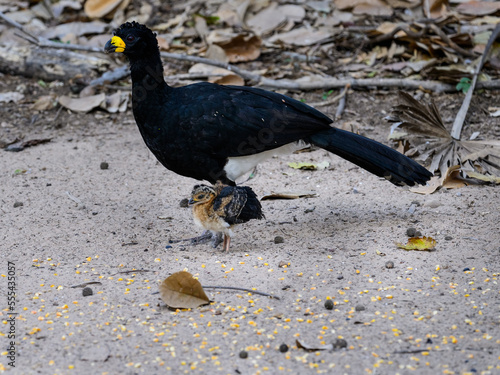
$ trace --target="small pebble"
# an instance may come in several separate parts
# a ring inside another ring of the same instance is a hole
[[[165,249],[169,249],[173,247],[171,245],[167,245],[166,244]]]
[[[333,300],[330,299],[325,301],[324,305],[327,310],[332,310],[334,306]]]
[[[416,230],[416,228],[411,227],[407,229],[406,233],[408,237],[421,237],[422,235],[422,233],[420,231]]]
[[[304,209],[304,213],[310,213],[314,211],[316,207],[314,205],[314,207],[306,209],[305,211]]]
[[[453,239],[453,237],[451,236],[445,236],[445,240],[449,241]]]
[[[336,279],[340,280],[344,279],[343,275],[340,275],[336,277],[338,278]]]
[[[243,350],[241,352],[240,350],[239,357],[243,359],[249,358],[248,357],[248,352]]]
[[[82,294],[84,297],[93,295],[93,291],[90,287],[86,287],[82,290]]]
[[[385,263],[385,267],[389,269],[395,268],[394,267],[394,262],[392,261],[388,261]]]
[[[105,162],[101,162],[100,165],[100,169],[103,170],[107,170],[109,167],[109,163]]]
[[[24,205],[23,202],[15,202],[13,206],[15,208],[20,207]]]
[[[463,272],[470,271],[470,269],[471,268],[467,267],[463,269]]]
[[[365,309],[366,308],[362,305],[358,305],[355,307],[355,311],[364,311]]]
[[[283,343],[283,344],[280,345],[279,350],[279,351],[283,353],[287,352],[289,348],[288,347],[287,345]]]
[[[336,339],[336,340],[333,344],[334,348],[345,348],[347,347],[347,343],[346,340],[342,339]]]
[[[189,199],[187,198],[185,198],[181,200],[179,204],[181,208],[187,208],[189,205]]]
[[[274,243],[277,244],[283,243],[284,242],[284,238],[281,236],[276,236],[274,239]]]

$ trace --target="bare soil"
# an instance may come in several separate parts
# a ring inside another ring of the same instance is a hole
[[[320,373],[351,374],[500,374],[500,194],[497,186],[473,186],[422,196],[392,185],[323,150],[297,154],[264,162],[248,183],[260,197],[271,191],[316,191],[317,198],[261,202],[267,219],[236,227],[229,254],[205,245],[170,244],[168,240],[192,237],[201,233],[193,224],[189,209],[179,207],[180,200],[188,196],[196,181],[176,175],[162,167],[144,146],[130,111],[120,115],[97,111],[84,115],[56,109],[37,114],[29,105],[45,91],[35,81],[3,76],[2,92],[21,86],[27,98],[21,104],[1,104],[0,142],[7,143],[21,136],[24,140],[48,138],[52,141],[17,152],[0,151],[0,239],[3,323],[0,372],[25,374],[159,374],[165,372],[211,374],[309,374]],[[280,300],[242,292],[206,289],[212,304],[193,310],[170,311],[155,293],[161,280],[182,269],[191,272],[205,285],[240,286],[274,294]],[[382,119],[396,102],[395,92],[356,92],[350,95],[342,122],[356,120],[362,133],[385,143],[389,126]],[[486,108],[499,104],[499,93],[487,92],[476,95],[469,114],[466,135],[479,130],[484,137],[499,137],[500,120],[488,116]],[[17,300],[15,306],[15,367],[9,366],[8,263],[15,265]],[[397,248],[394,242],[406,242],[409,227],[437,240],[435,252],[407,251]],[[451,122],[463,99],[462,95],[433,95],[446,122]],[[298,171],[288,167],[288,161],[326,161],[332,166],[324,171]],[[334,349],[308,351],[297,346],[296,339],[314,348],[334,343]],[[318,102],[322,92],[292,96]],[[325,309],[327,299],[333,300],[333,310]],[[84,297],[85,284],[94,293]],[[281,344],[287,344],[289,351],[279,352]],[[322,108],[332,115],[336,108]]]

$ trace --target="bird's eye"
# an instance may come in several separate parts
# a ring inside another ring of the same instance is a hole
[[[126,38],[127,41],[131,42],[135,40],[135,37],[132,35],[128,35]]]
[[[204,198],[204,196],[205,195],[201,194],[196,198],[199,200]]]

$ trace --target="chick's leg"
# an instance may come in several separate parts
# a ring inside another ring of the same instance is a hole
[[[201,235],[196,237],[184,239],[176,240],[170,240],[169,243],[176,243],[189,241],[191,245],[197,245],[206,243],[212,240],[213,240],[216,235],[211,232],[212,231],[206,230],[201,234]]]
[[[224,233],[224,238],[223,251],[228,252],[229,250],[230,240],[230,236],[229,236],[225,234]]]

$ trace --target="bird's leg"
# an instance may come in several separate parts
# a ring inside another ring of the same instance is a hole
[[[200,236],[195,237],[186,239],[176,240],[171,240],[168,242],[173,243],[177,243],[181,242],[188,241],[193,245],[197,245],[209,242],[213,237],[214,235],[209,230],[205,230]]]
[[[218,247],[219,244],[223,242],[222,235],[224,234],[221,232],[216,232],[218,233],[214,233],[212,237],[212,246],[214,249]]]
[[[223,251],[228,252],[229,250],[230,240],[230,236],[229,236],[225,234],[224,233],[224,238]]]

